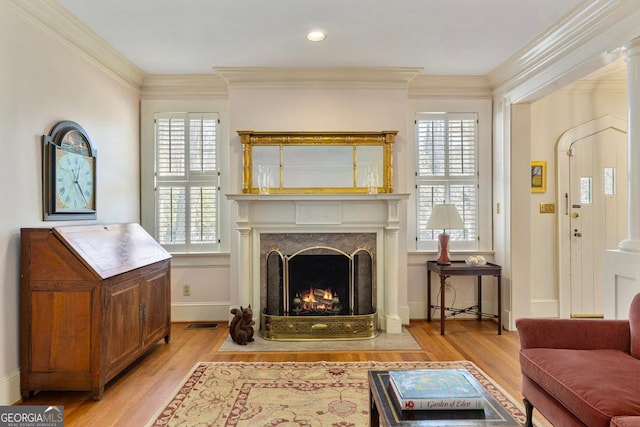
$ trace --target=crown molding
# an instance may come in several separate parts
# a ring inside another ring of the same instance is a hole
[[[38,25],[54,33],[64,41],[82,54],[94,64],[132,89],[139,91],[144,77],[144,72],[120,53],[94,32],[54,0],[27,1],[21,0],[9,0],[7,1]]]
[[[558,90],[563,78],[572,81],[590,72],[619,58],[619,48],[640,34],[640,28],[637,24],[640,13],[640,0],[596,0],[578,7],[569,13],[555,25],[528,44],[509,59],[488,74],[489,82],[497,93],[505,93],[521,85],[529,85],[515,98],[522,98],[547,86],[557,86],[548,90]],[[565,78],[571,73],[571,79]]]
[[[626,80],[580,80],[559,89],[559,92],[584,93],[620,93],[627,94],[627,84]]]
[[[211,98],[220,98],[224,99],[228,98],[228,92],[226,84],[220,76],[214,75],[146,75],[142,83],[141,94],[141,99],[178,99]]]
[[[334,88],[386,88],[390,89],[407,88],[411,80],[420,72],[422,68],[349,67],[281,68],[277,67],[220,67],[213,70],[223,79],[229,88],[307,88],[311,87]]]
[[[409,85],[409,99],[420,98],[463,98],[492,99],[492,89],[486,76],[437,76],[421,75],[414,78]]]
[[[627,71],[625,62],[622,58],[614,62],[601,68],[585,77],[570,84],[560,89],[560,91],[578,93],[591,93],[595,92],[618,93],[627,93]]]

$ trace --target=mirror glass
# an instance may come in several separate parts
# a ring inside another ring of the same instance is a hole
[[[287,146],[283,148],[283,187],[306,188],[322,187],[335,188],[354,187],[353,146],[316,146],[312,145],[302,146]]]

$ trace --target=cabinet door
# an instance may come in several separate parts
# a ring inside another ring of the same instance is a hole
[[[31,302],[30,322],[31,328],[30,340],[31,368],[32,372],[89,372],[91,368],[91,299],[92,295],[90,291],[44,291],[30,292]],[[21,367],[26,370],[25,366]]]
[[[138,355],[140,349],[141,333],[141,322],[142,310],[140,292],[140,279],[133,279],[106,288],[105,330],[104,340],[105,350],[105,361],[107,380],[111,378],[111,373],[119,371],[122,366],[127,364]]]
[[[142,286],[143,302],[142,347],[154,344],[163,337],[168,343],[170,323],[170,284],[168,268],[146,276],[146,280]]]

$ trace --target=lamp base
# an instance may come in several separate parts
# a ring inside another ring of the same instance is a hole
[[[449,240],[449,234],[443,232],[438,236],[439,248],[439,256],[436,262],[439,265],[451,265],[451,260],[449,257],[449,252],[448,248]]]

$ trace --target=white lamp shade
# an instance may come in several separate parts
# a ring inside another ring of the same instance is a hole
[[[464,225],[456,207],[452,204],[436,204],[427,223],[427,229],[464,229]]]

